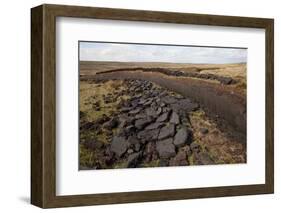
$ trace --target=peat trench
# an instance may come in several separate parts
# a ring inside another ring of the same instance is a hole
[[[230,77],[220,76],[214,74],[206,73],[200,73],[200,71],[204,70],[208,70],[217,69],[219,68],[215,68],[207,69],[208,68],[201,69],[193,67],[189,68],[189,70],[185,72],[183,72],[179,70],[172,70],[165,68],[148,68],[138,67],[134,67],[132,68],[124,68],[108,70],[97,73],[99,74],[110,73],[122,71],[133,71],[152,72],[158,72],[169,76],[188,77],[203,79],[211,80],[215,80],[221,83],[221,84],[228,85],[237,83],[238,82],[234,79]]]
[[[199,103],[208,115],[211,118],[218,124],[219,128],[228,133],[230,137],[235,137],[239,142],[246,143],[246,99],[239,94],[234,93],[224,85],[211,83],[197,79],[176,77],[174,76],[168,76],[161,73],[155,72],[127,71],[116,71],[112,72],[100,73],[93,76],[83,76],[82,79],[109,80],[115,80],[134,79],[147,80],[157,84],[169,90],[180,94],[186,98],[189,98],[193,101]]]

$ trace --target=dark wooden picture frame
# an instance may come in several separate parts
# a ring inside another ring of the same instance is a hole
[[[274,193],[274,23],[273,19],[207,15],[178,13],[117,9],[85,7],[54,5],[42,5],[31,9],[31,110],[32,114],[31,121],[31,204],[44,208],[90,205],[122,203],[156,201],[229,196],[260,194]],[[65,17],[88,18],[118,20],[186,24],[239,27],[256,28],[260,28],[265,29],[266,39],[266,74],[266,145],[265,154],[266,158],[265,171],[265,184],[251,185],[211,187],[206,188],[178,189],[151,191],[112,193],[82,195],[56,196],[56,66],[56,17]]]

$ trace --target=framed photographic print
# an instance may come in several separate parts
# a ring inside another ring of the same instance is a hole
[[[273,193],[274,189],[274,98],[274,51],[273,34],[274,24],[272,19],[208,15],[118,9],[52,5],[42,5],[31,9],[31,65],[32,87],[31,203],[42,208],[169,200]]]

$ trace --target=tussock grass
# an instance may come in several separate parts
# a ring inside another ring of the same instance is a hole
[[[203,152],[208,153],[210,157],[214,160],[216,164],[221,164],[242,163],[246,163],[246,147],[242,144],[238,142],[233,139],[231,139],[223,132],[218,128],[214,121],[210,120],[207,116],[203,110],[198,110],[191,113],[190,118],[192,124],[194,141],[196,141],[202,148]],[[205,135],[200,132],[200,128],[207,128],[209,132]],[[192,156],[190,160],[191,165],[192,163]]]

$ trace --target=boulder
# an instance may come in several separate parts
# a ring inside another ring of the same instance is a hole
[[[169,107],[163,107],[162,110],[163,113],[170,113],[171,112],[171,108]]]
[[[127,133],[125,129],[126,128],[121,128],[117,129],[117,130],[115,134],[120,137],[127,137]]]
[[[138,103],[138,104],[142,106],[146,101],[146,99],[145,98],[141,98]]]
[[[169,104],[176,103],[178,101],[175,97],[171,96],[166,96],[162,98],[162,101],[167,104]]]
[[[132,124],[135,119],[133,117],[129,117],[126,115],[123,114],[119,116],[119,128],[124,128],[124,127]]]
[[[176,112],[172,112],[171,118],[170,119],[170,123],[179,124],[180,123],[180,119],[178,114]]]
[[[188,143],[188,139],[192,138],[191,137],[191,131],[189,130],[185,127],[181,127],[177,132],[174,138],[174,141],[173,141],[176,147],[180,147],[183,146]]]
[[[152,122],[152,119],[150,118],[142,118],[144,119],[140,119],[136,120],[134,126],[135,124],[135,127],[139,130],[141,130],[146,126]]]
[[[135,119],[142,119],[147,117],[148,116],[144,113],[140,113],[136,115],[135,114]]]
[[[156,149],[155,142],[150,142],[146,144],[145,149],[145,154],[152,154],[155,150],[156,152]]]
[[[138,114],[142,109],[141,108],[137,108],[128,112],[130,113],[128,114],[133,115]]]
[[[131,107],[135,108],[136,107],[138,106],[138,101],[139,103],[138,99],[135,99],[130,102]]]
[[[125,113],[130,111],[133,110],[133,107],[125,107],[125,106],[121,108],[120,111]]]
[[[173,143],[173,139],[171,138],[169,138],[164,140],[158,141],[156,143],[156,149],[158,153],[160,158],[162,158],[167,159],[175,156],[176,154],[175,147]]]
[[[130,154],[134,153],[134,150],[130,148],[130,149],[127,150],[127,153]]]
[[[131,147],[136,151],[138,152],[140,149],[141,148],[140,141],[136,136],[129,136],[127,140],[130,145],[130,147]]]
[[[142,97],[142,94],[137,94],[132,97],[137,100]]]
[[[112,129],[117,127],[119,123],[118,119],[115,117],[111,118],[110,120],[103,124],[103,127],[109,130],[113,130]]]
[[[155,121],[160,122],[164,122],[168,120],[169,116],[170,113],[168,112],[166,112],[162,114],[157,118],[157,120]]]
[[[147,163],[149,163],[152,159],[152,157],[155,153],[157,156],[156,150],[156,146],[154,142],[148,142],[145,147],[144,151],[144,155],[145,159],[144,162]]]
[[[146,131],[147,130],[157,129],[162,127],[166,124],[162,123],[156,122],[154,123],[153,123],[145,127]]]
[[[141,144],[139,143],[134,145],[134,149],[136,152],[140,151],[141,147]]]
[[[161,101],[161,100],[158,96],[156,99],[155,97],[155,102],[159,104]],[[159,91],[158,94],[159,96]]]
[[[126,135],[132,135],[133,134],[135,130],[135,126],[134,125],[130,125],[126,127],[125,130]]]
[[[137,166],[138,161],[141,156],[141,152],[137,152],[139,153],[134,153],[129,155],[127,161],[127,168],[132,168]]]
[[[155,109],[156,112],[158,105],[154,100],[150,106]]]
[[[147,101],[142,105],[147,106],[151,105],[151,104],[153,100],[151,99],[147,99],[149,100],[145,100]]]
[[[150,116],[156,118],[158,116],[156,110],[155,110],[151,107],[147,108],[145,110],[147,116]]]
[[[217,76],[217,80],[220,81],[221,84],[228,85],[232,83],[233,79],[229,77],[227,77]]]
[[[157,139],[159,134],[159,129],[153,129],[151,130],[144,130],[139,132],[137,136],[138,138],[139,139],[143,141],[143,142],[147,142],[152,141]]]
[[[197,110],[199,107],[200,106],[196,103],[192,102],[191,103],[189,99],[183,99],[179,101],[179,102],[181,106],[184,110],[189,112]]]
[[[185,152],[183,151],[179,152],[178,152],[176,156],[174,158],[170,159],[169,164],[169,166],[186,166],[188,165],[187,156]]]
[[[162,140],[169,137],[173,137],[175,133],[175,125],[173,124],[169,124],[169,125],[162,127],[158,136],[158,139],[161,140]]]
[[[133,136],[129,136],[127,140],[130,145],[134,145],[139,143],[139,139],[138,141],[137,137]]]
[[[189,99],[186,98],[184,99],[177,100],[179,101],[170,105],[173,110],[173,111],[178,112],[180,112],[182,110],[186,112],[190,112],[198,109],[199,107],[200,106],[196,103],[194,103]]]
[[[110,148],[110,152],[111,151],[117,155],[119,157],[121,157],[127,150],[129,146],[129,144],[125,138],[126,137],[116,136],[114,137],[113,137]]]
[[[158,107],[156,111],[156,114],[159,115],[162,113],[162,108],[160,107]]]

